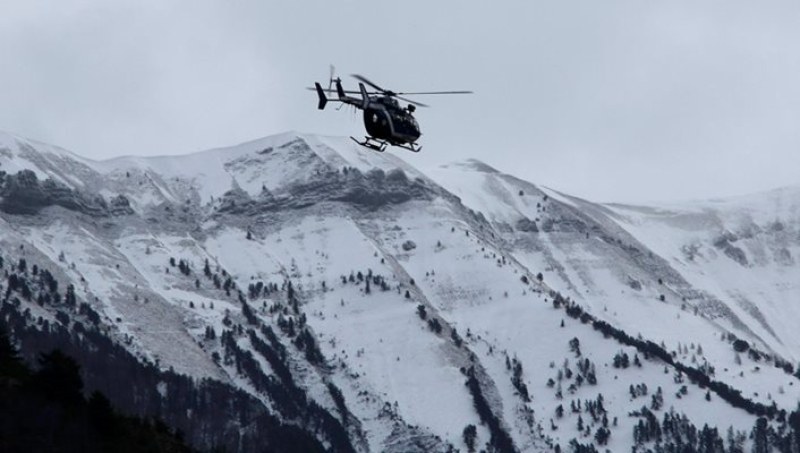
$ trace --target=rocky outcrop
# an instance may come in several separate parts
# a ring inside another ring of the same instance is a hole
[[[132,215],[135,213],[131,206],[130,207],[130,202],[125,196],[120,194],[110,200],[109,207],[109,211],[113,216],[117,216]]]
[[[110,213],[108,205],[101,195],[88,195],[74,190],[50,178],[41,182],[32,170],[22,170],[15,174],[4,174],[0,184],[0,208],[3,212],[11,214],[32,215],[49,206],[60,206],[66,209],[92,216],[108,216]],[[116,206],[117,212],[125,212],[119,210],[120,206]]]
[[[430,200],[436,196],[434,189],[430,187],[421,179],[410,180],[401,169],[395,169],[387,173],[377,168],[364,173],[356,169],[351,168],[346,170],[321,173],[311,181],[293,184],[281,192],[273,193],[263,189],[261,194],[254,198],[242,189],[232,189],[224,194],[216,211],[219,214],[256,215],[266,212],[291,209],[300,209],[326,202],[343,202],[358,208],[372,211],[389,206],[401,204],[413,200]]]
[[[518,220],[516,224],[516,230],[524,232],[538,233],[538,228],[535,222],[528,218],[523,218]]]

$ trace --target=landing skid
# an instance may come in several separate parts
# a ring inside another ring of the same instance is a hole
[[[367,137],[362,141],[360,141],[351,136],[350,138],[356,143],[367,148],[380,152],[384,152],[386,148],[389,144],[402,148],[415,153],[421,151],[422,147],[417,145],[413,143],[404,144],[400,144],[390,143],[386,141],[377,139],[371,137]]]
[[[356,143],[362,146],[379,152],[384,152],[388,144],[387,142],[380,140],[374,139],[370,137],[365,137],[364,141],[359,141],[351,136],[350,138]]]
[[[393,145],[404,149],[405,149],[409,151],[417,153],[421,151],[422,147],[413,143],[410,143],[406,145]]]

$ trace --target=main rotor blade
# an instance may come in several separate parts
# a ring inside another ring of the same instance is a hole
[[[401,92],[395,93],[398,95],[427,95],[450,94],[473,94],[473,91],[437,91],[433,92]]]
[[[381,92],[387,92],[387,90],[385,90],[365,77],[361,75],[357,74],[352,74],[352,78],[353,77],[362,82],[368,85]]]
[[[362,82],[368,85],[381,92],[390,96],[405,95],[428,95],[451,94],[473,94],[473,92],[468,90],[446,91],[415,92],[395,92],[390,90],[386,90],[365,77],[361,75],[357,74],[352,74],[353,77]]]
[[[397,98],[414,105],[421,107],[429,107],[431,106],[422,103],[405,98],[401,96],[394,96]]]
[[[344,93],[349,94],[359,94],[360,96],[361,92],[360,91],[348,90],[343,90]],[[338,91],[334,89],[327,89],[323,88],[322,91],[328,93],[338,93]],[[377,95],[382,94],[384,93],[378,92],[367,92],[368,95]],[[306,89],[312,91],[316,91],[316,88],[312,87],[306,87]]]

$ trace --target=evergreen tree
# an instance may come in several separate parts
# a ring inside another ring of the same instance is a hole
[[[89,399],[87,406],[89,418],[101,434],[107,436],[111,434],[116,426],[115,419],[116,415],[109,399],[99,391],[94,391]]]
[[[611,432],[607,428],[601,427],[596,431],[594,438],[595,437],[596,442],[600,445],[606,445],[610,436]]]
[[[770,449],[769,444],[769,427],[767,419],[764,417],[759,417],[756,422],[750,436],[753,441],[753,453],[769,453]]]
[[[65,298],[64,300],[66,305],[70,307],[75,307],[77,303],[76,301],[75,290],[74,286],[70,283],[67,287]]]
[[[83,383],[79,373],[79,366],[74,360],[59,350],[53,350],[52,352],[41,354],[39,358],[40,369],[35,374],[33,378],[35,387],[49,399],[69,406],[80,404],[83,400]]]
[[[463,439],[469,453],[473,453],[475,450],[475,446],[477,435],[477,430],[475,425],[469,424],[464,429],[462,435],[463,435]]]
[[[0,326],[0,378],[23,379],[26,375],[27,369],[22,361],[20,357],[19,352],[12,342],[10,337],[7,333],[3,326]]]

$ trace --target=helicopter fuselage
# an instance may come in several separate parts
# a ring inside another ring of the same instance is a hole
[[[394,145],[407,144],[414,144],[421,134],[419,124],[408,109],[401,108],[397,101],[388,96],[381,97],[370,97],[369,102],[364,110],[363,118],[367,133],[375,139],[385,140]]]
[[[342,87],[340,79],[331,79],[331,84],[335,83],[336,87],[335,91],[329,88],[325,90],[318,82],[313,89],[318,93],[318,109],[323,110],[329,101],[339,102],[350,105],[363,111],[363,122],[368,135],[362,142],[351,137],[356,143],[368,148],[379,151],[384,151],[387,145],[397,146],[413,152],[418,152],[422,149],[416,142],[421,135],[420,127],[413,114],[417,106],[427,107],[424,104],[398,96],[405,93],[396,93],[388,90],[384,90],[361,76],[356,76],[361,80],[365,81],[378,90],[378,94],[367,92],[364,82],[359,82],[359,91],[345,91]],[[409,102],[407,106],[401,107],[396,98]],[[338,96],[334,99],[329,99],[326,94],[333,92]],[[445,94],[453,92],[428,92],[419,94]],[[357,94],[361,97],[350,96],[347,94]]]

